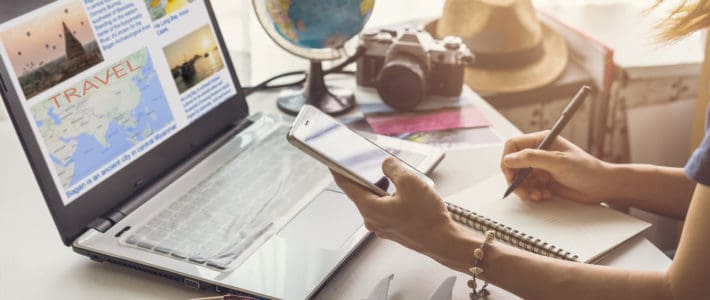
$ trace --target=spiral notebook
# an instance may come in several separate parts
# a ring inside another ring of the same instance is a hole
[[[502,175],[495,175],[480,182],[476,185],[446,198],[447,206],[454,220],[475,230],[483,232],[490,229],[495,230],[498,239],[517,247],[541,255],[573,261],[590,263],[602,258],[606,253],[648,228],[651,224],[601,205],[585,205],[561,199],[533,202],[521,201],[517,196],[512,195],[505,199],[500,199],[508,184]]]

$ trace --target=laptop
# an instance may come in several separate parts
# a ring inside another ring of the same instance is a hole
[[[110,262],[185,283],[188,287],[277,299],[308,299],[368,236],[356,208],[334,185],[327,169],[286,142],[288,122],[276,115],[262,114],[250,115],[243,93],[209,1],[126,0],[122,1],[61,0],[2,1],[0,13],[0,92],[64,245],[98,262]],[[431,170],[442,157],[411,143],[395,151],[424,172]],[[378,136],[377,143],[399,143]]]

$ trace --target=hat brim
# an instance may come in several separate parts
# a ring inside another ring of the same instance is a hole
[[[466,68],[464,78],[465,83],[474,90],[478,92],[503,93],[521,92],[538,88],[554,82],[564,71],[568,60],[568,51],[565,39],[552,29],[543,23],[542,26],[543,33],[542,38],[542,43],[544,50],[544,54],[541,59],[533,63],[520,67],[500,69],[488,69],[469,67]],[[435,35],[438,19],[426,24],[425,28],[430,34]]]

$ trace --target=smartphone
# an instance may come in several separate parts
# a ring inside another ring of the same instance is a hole
[[[388,157],[395,157],[382,148],[352,130],[332,117],[309,105],[305,105],[298,114],[287,136],[288,141],[293,145],[316,159],[338,173],[367,188],[374,193],[380,196],[389,195],[394,192],[395,188],[392,182],[382,171],[382,163]],[[434,185],[433,181],[428,177],[403,161],[401,162],[430,185]]]

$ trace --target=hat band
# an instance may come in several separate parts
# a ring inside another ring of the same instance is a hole
[[[519,67],[531,64],[537,61],[543,57],[545,53],[543,43],[539,43],[534,47],[518,51],[502,53],[486,53],[474,52],[474,62],[470,67],[488,69],[502,69]]]

